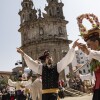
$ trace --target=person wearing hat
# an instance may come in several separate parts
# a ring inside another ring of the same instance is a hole
[[[81,34],[82,33],[81,35],[86,43],[86,44],[81,43],[77,42],[77,44],[78,48],[82,50],[83,52],[87,54],[90,62],[90,66],[91,72],[94,72],[95,76],[95,82],[93,94],[93,99],[91,100],[100,100],[100,24],[97,17],[93,14],[84,14],[78,17],[78,23]],[[88,19],[92,25],[93,27],[92,29],[88,30],[87,31],[83,25],[82,26],[82,21],[84,18]]]
[[[18,81],[12,81],[9,77],[8,81],[8,85],[11,86],[15,87],[16,89],[16,100],[26,100],[26,97],[24,95],[24,91],[23,90],[25,87],[26,86],[32,83],[32,79],[31,78],[27,81],[23,81],[22,79],[22,75],[20,73],[18,76]]]
[[[46,56],[50,56],[50,52],[47,50],[45,50],[43,54],[43,55],[38,58],[39,60],[42,64],[46,62],[45,61]]]
[[[43,56],[42,54],[42,61],[43,59],[44,63],[39,64],[34,60],[26,54],[19,48],[17,48],[17,52],[21,54],[24,58],[27,65],[27,66],[35,72],[41,75],[42,75],[42,100],[57,100],[58,98],[58,87],[59,73],[64,69],[68,66],[67,65],[71,63],[74,57],[75,52],[74,49],[76,47],[76,43],[78,42],[75,41],[72,48],[70,49],[63,59],[59,62],[57,64],[53,65],[53,60],[49,53],[46,52],[46,55],[45,52]]]

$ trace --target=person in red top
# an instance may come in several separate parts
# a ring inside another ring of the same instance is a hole
[[[91,14],[84,14],[84,17],[82,14],[79,18],[78,16],[78,25],[79,23],[80,30],[82,34],[81,35],[85,41],[86,43],[87,44],[79,43],[77,41],[77,44],[78,48],[82,50],[83,52],[87,54],[90,61],[91,61],[90,63],[91,71],[94,71],[96,82],[95,80],[95,84],[93,94],[93,99],[91,100],[100,100],[100,25],[98,21],[98,19],[95,15]],[[83,26],[82,23],[81,23],[83,18],[85,18],[89,20],[92,24],[93,28],[87,31],[86,30],[84,27],[81,26]],[[93,21],[95,21],[95,25],[94,23]]]

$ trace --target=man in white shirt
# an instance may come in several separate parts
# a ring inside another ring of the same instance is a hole
[[[58,96],[58,87],[59,73],[64,69],[68,66],[67,65],[71,63],[74,57],[75,52],[74,49],[76,46],[76,44],[78,40],[76,42],[75,40],[73,47],[72,47],[61,61],[54,65],[52,63],[53,61],[51,56],[49,55],[44,56],[45,63],[43,64],[39,64],[34,60],[27,55],[19,48],[17,48],[17,52],[21,54],[24,58],[27,65],[27,66],[35,72],[41,75],[42,75],[42,100],[57,100]]]

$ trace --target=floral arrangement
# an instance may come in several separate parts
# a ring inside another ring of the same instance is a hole
[[[98,18],[93,14],[84,14],[80,15],[78,18],[77,16],[77,21],[79,28],[80,33],[83,37],[83,35],[88,33],[88,31],[84,25],[83,26],[82,22],[85,17],[88,21],[89,19],[89,21],[92,25],[93,28],[100,27],[100,24]]]

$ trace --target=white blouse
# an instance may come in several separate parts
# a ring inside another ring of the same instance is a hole
[[[93,50],[89,50],[90,52],[88,56],[88,59],[91,60],[93,58],[99,61],[100,63],[100,51]]]
[[[17,91],[18,90],[22,90],[22,87],[20,86],[26,86],[32,83],[32,80],[30,79],[27,81],[13,81],[10,79],[8,79],[8,84],[11,86],[15,87]]]

